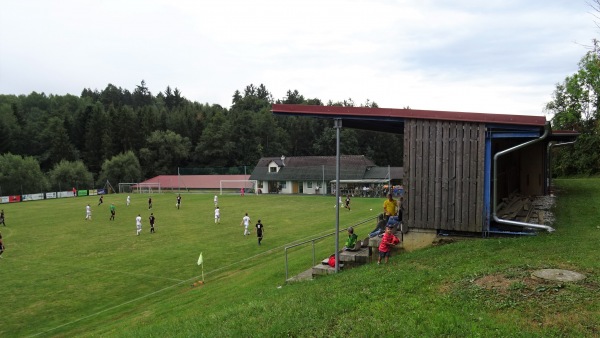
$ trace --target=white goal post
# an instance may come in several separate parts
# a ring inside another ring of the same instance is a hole
[[[220,180],[220,195],[222,195],[224,191],[232,191],[239,192],[244,187],[245,193],[254,194],[258,194],[258,180]]]
[[[156,193],[161,193],[161,187],[160,183],[140,183],[137,185],[138,191],[138,193],[145,193],[149,194]]]
[[[119,183],[118,185],[119,189],[119,193],[145,193],[149,194],[156,193],[161,193],[161,183]]]
[[[135,192],[136,187],[138,183],[118,183],[118,192],[121,193],[131,193]]]

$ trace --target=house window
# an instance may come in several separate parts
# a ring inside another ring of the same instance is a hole
[[[273,166],[271,167],[269,167],[269,173],[276,173],[277,171],[277,167]]]
[[[313,182],[312,181],[308,181],[307,184],[307,188],[312,188],[313,184]]]
[[[286,183],[288,182],[284,181],[280,181],[279,184],[280,188],[282,189],[286,189]]]

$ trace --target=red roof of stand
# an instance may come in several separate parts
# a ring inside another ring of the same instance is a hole
[[[192,189],[220,189],[220,180],[249,180],[251,175],[180,175],[182,176],[174,175],[160,175],[145,181],[141,183],[160,183],[161,189],[183,188]]]
[[[408,109],[378,108],[354,107],[326,106],[289,104],[273,104],[271,111],[276,114],[310,116],[328,118],[341,117],[371,120],[409,119],[422,119],[475,122],[520,125],[526,125],[543,127],[547,121],[544,116],[513,115],[507,114],[493,114],[428,110]]]

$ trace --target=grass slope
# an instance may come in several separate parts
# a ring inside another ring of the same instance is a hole
[[[0,336],[179,336],[481,336],[492,337],[521,336],[600,336],[600,264],[598,259],[600,180],[555,180],[559,187],[556,232],[532,237],[467,240],[392,257],[390,264],[379,266],[372,264],[308,282],[284,284],[284,245],[332,232],[335,224],[334,198],[315,196],[221,196],[222,224],[214,225],[212,195],[183,195],[183,208],[176,211],[174,194],[155,195],[154,212],[157,218],[156,235],[148,234],[146,196],[135,195],[132,207],[124,207],[125,195],[107,195],[103,207],[95,207],[96,197],[4,205],[8,227],[1,229],[7,249],[0,263],[3,279],[0,295],[2,299]],[[354,198],[352,211],[340,210],[340,225],[344,227],[374,216],[384,200]],[[578,283],[541,282],[530,277],[532,271],[542,268],[573,269],[589,277]],[[259,247],[253,233],[250,238],[242,236],[241,218],[247,210],[254,222],[260,217],[265,225],[264,245]],[[313,248],[306,246],[290,251],[289,260],[291,273],[297,273],[311,266]],[[334,249],[332,237],[316,244],[317,260],[321,259]],[[201,270],[195,263],[201,250],[204,256],[205,286],[191,287],[191,283],[200,279]],[[143,235],[135,236],[134,217],[142,213],[145,226]],[[84,222],[84,205],[89,202],[94,208],[94,221]],[[108,222],[108,206],[112,200],[117,206],[117,222]],[[374,226],[373,222],[357,227],[361,238]]]

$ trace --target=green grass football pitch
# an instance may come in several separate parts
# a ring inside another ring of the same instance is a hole
[[[126,206],[126,194],[105,195],[103,205],[98,206],[98,196],[27,202],[1,205],[6,213],[6,227],[0,227],[6,247],[0,266],[2,277],[0,316],[3,320],[0,336],[99,334],[111,331],[111,327],[144,317],[144,311],[159,312],[166,306],[178,308],[196,300],[206,306],[220,306],[252,287],[277,287],[285,282],[285,263],[284,248],[289,245],[335,232],[335,196],[248,195],[219,195],[221,218],[219,225],[214,222],[213,194],[182,194],[182,208],[176,209],[176,193],[153,194],[153,209],[148,209],[148,194],[131,194],[131,206]],[[380,212],[383,199],[353,198],[352,212],[340,207],[340,230],[376,216]],[[309,244],[290,250],[288,258],[290,276],[311,268],[313,247]],[[316,259],[320,261],[335,249],[335,238],[331,236],[315,244]],[[264,225],[265,232],[261,247],[257,243],[254,225],[259,218]],[[247,211],[251,219],[251,235],[243,236],[242,218]],[[376,221],[370,221],[357,228],[358,237],[366,237]],[[136,235],[135,217],[139,214],[143,219],[143,229],[141,235]],[[151,212],[156,216],[155,233],[151,235],[148,219]],[[85,221],[85,206],[89,203],[92,208],[92,221]],[[112,202],[116,207],[116,220],[110,221],[109,206]],[[204,263],[201,267],[197,265],[198,256],[202,251]],[[340,233],[340,247],[344,244],[345,232]],[[193,287],[203,276],[206,284]]]

